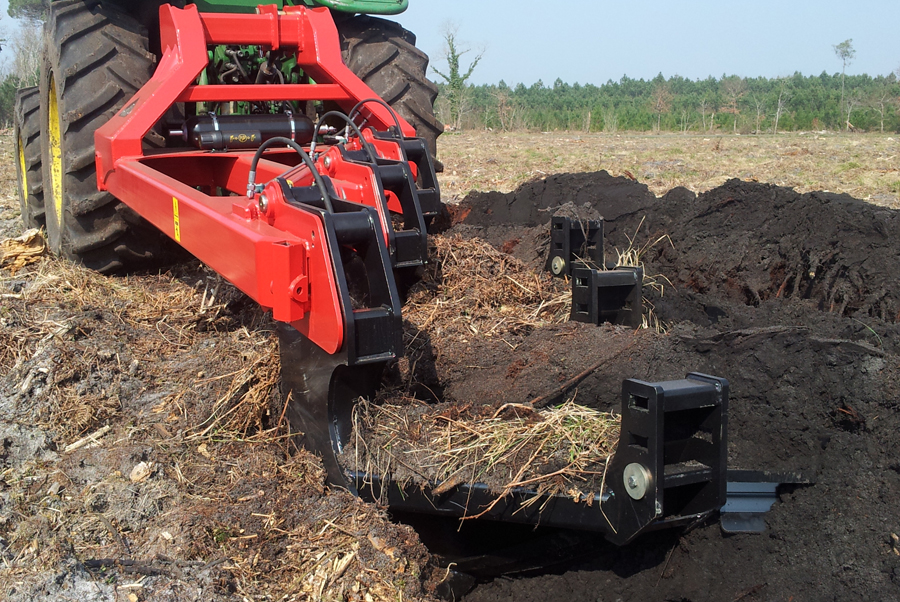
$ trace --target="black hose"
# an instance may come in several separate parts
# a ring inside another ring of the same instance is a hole
[[[366,104],[372,102],[382,105],[387,109],[393,118],[399,134],[402,134],[402,130],[397,113],[394,110],[389,104],[382,99],[378,98],[370,98],[359,101],[348,114],[352,120],[355,114],[359,114],[360,109]]]
[[[354,122],[346,115],[337,111],[329,111],[322,115],[315,124],[314,133],[318,133],[320,127],[326,118],[332,116],[340,117],[348,124],[359,138],[361,144],[368,155],[371,163],[376,163],[376,154],[369,142],[364,139],[361,132]],[[314,152],[316,144],[314,140],[311,146],[311,152]]]
[[[301,146],[292,140],[284,137],[274,137],[264,142],[257,150],[252,161],[248,179],[248,193],[255,190],[256,185],[255,180],[258,163],[261,158],[264,151],[275,144],[283,144],[295,150],[300,156],[302,161],[309,169],[322,196],[326,209],[330,213],[334,213],[334,209],[327,189],[321,175],[317,170],[313,161],[309,155],[305,152]]]

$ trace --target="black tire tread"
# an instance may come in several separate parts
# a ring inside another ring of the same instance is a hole
[[[25,228],[42,228],[44,224],[44,209],[41,162],[40,94],[38,86],[19,89],[16,95],[14,113],[15,145],[15,160],[17,175],[17,188],[22,219]],[[21,139],[26,173],[21,173],[18,144]],[[23,176],[29,190],[23,191]]]
[[[343,20],[338,24],[344,62],[352,71],[387,102],[416,129],[417,135],[425,140],[432,155],[436,155],[436,139],[443,132],[444,126],[435,116],[433,107],[439,88],[427,78],[428,56],[415,46],[415,36],[394,22],[366,15]]]
[[[49,190],[47,225],[51,249],[55,252],[99,271],[107,273],[143,267],[166,260],[173,252],[174,243],[110,194],[98,191],[94,158],[94,132],[114,115],[152,75],[157,61],[148,50],[147,32],[137,21],[101,0],[60,0],[52,4],[44,35],[44,64],[41,77],[41,99],[46,104],[51,74],[56,84],[61,124],[63,175],[63,205],[62,228],[58,226]],[[49,182],[49,149],[46,143],[43,151],[44,179]],[[46,109],[42,113],[44,132],[48,123]]]

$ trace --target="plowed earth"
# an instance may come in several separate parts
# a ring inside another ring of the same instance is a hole
[[[603,410],[617,409],[622,378],[668,381],[696,370],[730,379],[729,467],[800,471],[814,475],[815,485],[782,489],[762,535],[724,535],[716,521],[646,536],[621,549],[596,540],[585,545],[585,554],[551,570],[482,582],[464,596],[467,601],[764,600],[897,600],[900,591],[900,457],[897,452],[900,423],[900,277],[900,214],[840,195],[809,193],[734,180],[699,196],[679,188],[658,199],[639,183],[599,173],[553,176],[509,194],[475,193],[454,209],[455,225],[445,235],[484,239],[537,271],[543,266],[549,216],[560,210],[607,219],[607,258],[630,246],[644,249],[645,270],[663,289],[644,288],[663,332],[562,323],[465,333],[466,324],[416,338],[419,363],[395,366],[387,381],[414,380],[418,397],[450,403],[519,403],[554,392],[565,379],[602,359],[604,364],[573,389],[578,403]],[[122,280],[92,276],[46,259],[16,275],[2,272],[3,374],[0,384],[0,579],[6,599],[163,600],[314,599],[429,599],[442,574],[409,528],[388,522],[383,512],[324,486],[318,461],[285,445],[279,397],[271,379],[271,324],[238,293],[222,285],[214,303],[207,300],[216,279],[197,265]],[[97,445],[65,452],[66,445],[108,424]]]
[[[643,185],[603,173],[554,176],[507,194],[471,194],[458,209],[456,231],[484,237],[536,266],[546,246],[544,222],[557,205],[569,201],[588,214],[602,214],[607,220],[607,259],[615,248],[646,245],[645,270],[663,284],[663,294],[644,288],[667,334],[638,333],[638,343],[617,355],[578,387],[578,403],[605,409],[616,402],[623,377],[665,381],[695,370],[728,378],[732,387],[729,414],[729,468],[803,471],[815,475],[815,485],[781,489],[779,501],[767,516],[767,532],[759,535],[725,535],[715,521],[691,529],[647,536],[622,549],[600,547],[590,557],[564,566],[557,574],[498,580],[476,587],[466,601],[533,600],[900,600],[900,557],[895,537],[900,527],[900,467],[897,450],[900,415],[898,342],[900,214],[843,196],[825,193],[798,194],[788,189],[733,180],[698,197],[682,188],[656,199]],[[498,365],[473,377],[472,388],[487,389],[502,382],[506,366]],[[604,352],[604,342],[577,349],[592,356]]]

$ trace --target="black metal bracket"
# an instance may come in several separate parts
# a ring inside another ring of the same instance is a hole
[[[607,483],[613,493],[603,502],[603,508],[616,527],[616,533],[606,536],[616,544],[625,544],[639,533],[718,510],[726,501],[727,413],[729,385],[727,379],[692,373],[682,380],[651,383],[630,379],[623,383],[621,432],[616,454],[610,464],[607,475]]]
[[[783,486],[806,486],[814,484],[815,476],[801,472],[778,472],[747,470],[729,470],[727,477],[727,502],[721,509],[720,522],[722,530],[727,533],[763,533],[766,528],[764,516],[778,499],[778,489]]]
[[[342,200],[335,192],[331,180],[326,176],[324,180],[334,212],[326,210],[318,189],[314,186],[294,187],[280,179],[287,203],[294,207],[319,216],[324,228],[344,322],[344,350],[348,365],[386,362],[402,356],[404,351],[402,336],[401,301],[378,214],[374,208]]]
[[[432,157],[423,139],[418,137],[406,138],[392,130],[381,132],[375,131],[374,136],[379,139],[397,141],[403,154],[403,160],[415,164],[417,168],[418,176],[416,180],[416,195],[426,227],[430,227],[431,223],[441,212],[440,190]]]
[[[389,478],[351,470],[346,473],[347,480],[364,500],[386,502],[392,510],[456,517],[480,515],[484,519],[601,532],[614,544],[623,545],[646,531],[688,523],[717,510],[725,503],[726,416],[729,383],[724,379],[691,373],[683,380],[651,383],[629,379],[623,383],[622,429],[616,454],[609,462],[603,491],[579,501],[567,495],[550,495],[534,489],[516,488],[498,503],[495,493],[482,483],[460,484],[436,495],[437,484],[396,483]]]
[[[604,236],[604,220],[588,220],[582,221],[560,216],[555,216],[551,218],[550,233],[550,248],[545,268],[555,276],[560,277],[570,276],[574,268],[580,266],[598,268],[603,268],[605,259],[603,246]]]
[[[597,325],[607,322],[629,326],[636,329],[642,325],[642,293],[643,269],[634,267],[621,267],[614,270],[604,271],[583,267],[575,267],[572,271],[572,303],[570,320],[591,323]]]

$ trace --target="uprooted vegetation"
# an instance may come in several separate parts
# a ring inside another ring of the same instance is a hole
[[[561,280],[552,278],[548,273],[536,270],[483,240],[455,235],[430,237],[433,246],[430,253],[432,259],[424,279],[412,293],[404,308],[404,317],[419,330],[432,330],[439,333],[464,332],[474,335],[492,336],[499,333],[520,331],[551,323],[560,323],[568,320],[571,301],[571,287]]]
[[[505,404],[496,409],[490,406],[441,404],[359,406],[355,422],[355,436],[344,457],[366,474],[387,475],[399,483],[436,484],[436,496],[462,483],[484,483],[494,492],[495,503],[517,488],[527,487],[539,494],[568,494],[578,499],[591,500],[601,492],[606,463],[613,453],[619,433],[619,423],[615,415],[579,406],[570,401],[557,407],[536,410],[529,404]]]

